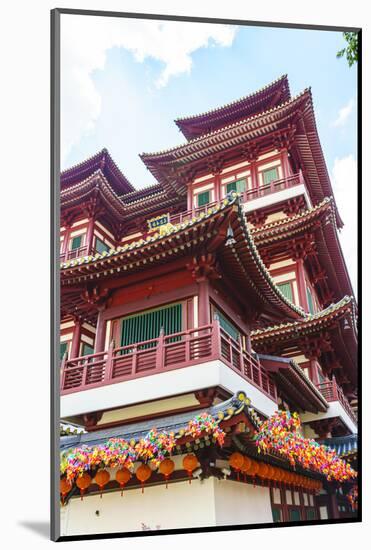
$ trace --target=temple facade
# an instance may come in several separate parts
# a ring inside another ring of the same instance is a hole
[[[126,449],[127,462],[90,462],[91,467],[68,481],[62,474],[61,536],[66,535],[318,520],[357,516],[347,495],[351,485],[330,480],[321,472],[291,463],[278,452],[259,453],[255,437],[261,427],[276,411],[298,412],[302,437],[322,443],[356,466],[357,438],[357,307],[337,233],[342,225],[318,136],[310,88],[293,98],[285,75],[259,91],[211,111],[175,121],[185,138],[184,144],[157,153],[141,154],[141,158],[158,183],[136,191],[105,149],[61,174],[60,188],[61,220],[60,244],[61,324],[60,328],[62,459],[75,449],[113,454],[109,441]],[[238,465],[242,455],[246,467]]]

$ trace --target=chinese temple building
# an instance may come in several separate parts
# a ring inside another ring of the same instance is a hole
[[[61,535],[179,529],[229,525],[356,518],[357,422],[357,307],[338,236],[342,224],[318,136],[310,88],[292,98],[286,75],[259,91],[211,111],[175,120],[185,139],[183,144],[161,152],[141,154],[141,158],[158,183],[136,191],[105,149],[61,174],[60,188],[61,220],[60,276],[61,294]],[[303,452],[296,456],[279,438],[290,430]],[[317,459],[312,463],[305,451],[309,445]]]

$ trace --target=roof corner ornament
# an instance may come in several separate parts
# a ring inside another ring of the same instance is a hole
[[[236,242],[236,240],[234,238],[233,230],[230,224],[229,224],[226,237],[225,246],[230,247],[232,247]]]

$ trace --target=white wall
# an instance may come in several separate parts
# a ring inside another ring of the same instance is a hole
[[[231,481],[210,478],[203,481],[193,480],[191,485],[186,481],[169,484],[167,490],[164,485],[145,487],[143,495],[140,489],[125,490],[122,498],[120,491],[103,494],[102,498],[98,495],[85,497],[82,502],[79,497],[72,499],[61,511],[61,535],[72,535],[110,532],[141,531],[143,523],[153,529],[171,529],[222,525],[253,524],[265,522],[272,522],[272,518],[269,489]],[[99,517],[95,514],[99,510]]]
[[[290,188],[257,198],[244,203],[243,207],[245,212],[250,212],[257,209],[269,206],[276,203],[285,201],[298,196],[303,195],[306,201],[308,209],[312,206],[309,197],[304,184],[299,184],[291,188]]]
[[[226,480],[220,480],[214,479],[215,497],[216,525],[234,525],[264,523],[268,523],[273,522],[270,499],[269,488],[265,487],[254,486],[250,484]]]

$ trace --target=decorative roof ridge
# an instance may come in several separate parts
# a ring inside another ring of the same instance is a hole
[[[66,169],[61,171],[60,176],[61,184],[64,177],[67,178],[80,169],[88,167],[91,163],[100,160],[107,159],[108,162],[111,163],[113,170],[116,176],[123,182],[133,191],[135,191],[134,187],[125,175],[118,166],[111,156],[107,148],[103,148],[95,154],[80,162]]]
[[[352,310],[354,309],[355,301],[354,297],[346,295],[341,300],[336,303],[332,304],[323,310],[314,314],[306,314],[305,318],[300,320],[288,322],[270,326],[263,329],[257,329],[251,332],[251,337],[257,336],[271,332],[281,329],[289,328],[300,325],[304,323],[314,321],[325,317],[331,313],[335,312],[339,310],[346,305],[351,304],[352,306]]]
[[[289,100],[275,107],[243,119],[239,121],[202,135],[198,137],[185,142],[179,145],[171,147],[171,148],[154,152],[144,153],[138,154],[142,160],[152,157],[154,157],[169,153],[203,140],[212,136],[242,125],[255,119],[280,110],[297,101],[308,93],[311,99],[312,98],[310,86]]]
[[[61,263],[61,269],[69,268],[102,260],[118,254],[140,248],[147,244],[155,242],[164,239],[173,233],[191,226],[205,219],[206,218],[223,210],[234,204],[237,200],[237,194],[230,195],[208,210],[206,214],[202,212],[196,217],[168,228],[165,233],[161,234],[157,232],[145,239],[140,239],[124,245],[112,249],[108,252],[98,253],[93,256],[84,256],[76,259]]]
[[[289,224],[289,223],[306,217],[307,216],[315,213],[322,209],[325,205],[329,205],[331,207],[335,207],[334,200],[332,196],[330,197],[326,197],[319,203],[313,207],[306,209],[301,212],[297,214],[280,219],[264,225],[260,227],[252,228],[251,230],[252,234],[257,234],[262,233],[267,230],[275,228],[282,225]]]
[[[180,122],[191,121],[198,118],[217,113],[222,110],[226,108],[234,106],[247,100],[253,98],[258,95],[282,81],[286,80],[288,85],[288,81],[287,79],[288,75],[284,74],[279,77],[270,83],[249,94],[243,96],[238,99],[215,108],[193,115],[188,116],[178,117],[174,120],[175,123]]]
[[[105,148],[102,148],[101,150],[82,161],[75,164],[65,169],[60,172],[61,177],[66,174],[84,166],[88,165],[91,161],[96,160],[100,157],[102,157],[109,151]]]
[[[133,196],[135,193],[139,193],[141,190],[131,192],[126,195],[118,195],[110,183],[105,175],[100,168],[96,170],[86,178],[75,184],[60,190],[61,199],[71,194],[79,188],[84,186],[99,175],[103,179],[105,183],[109,188],[110,191],[123,207],[127,206],[131,206],[134,204],[142,202],[153,197],[161,195],[161,192],[149,194],[136,200]],[[129,201],[125,201],[124,198],[128,197],[129,194],[133,200]],[[164,191],[161,184],[157,184],[152,187],[161,187],[163,193]],[[150,190],[150,187],[145,188]]]
[[[163,185],[162,187],[161,183],[154,183],[156,184],[151,184],[143,187],[139,189],[135,189],[135,190],[123,195],[119,195],[119,198],[129,198],[134,195],[136,194],[145,193],[145,192],[154,188],[159,188],[157,189],[163,190]]]

